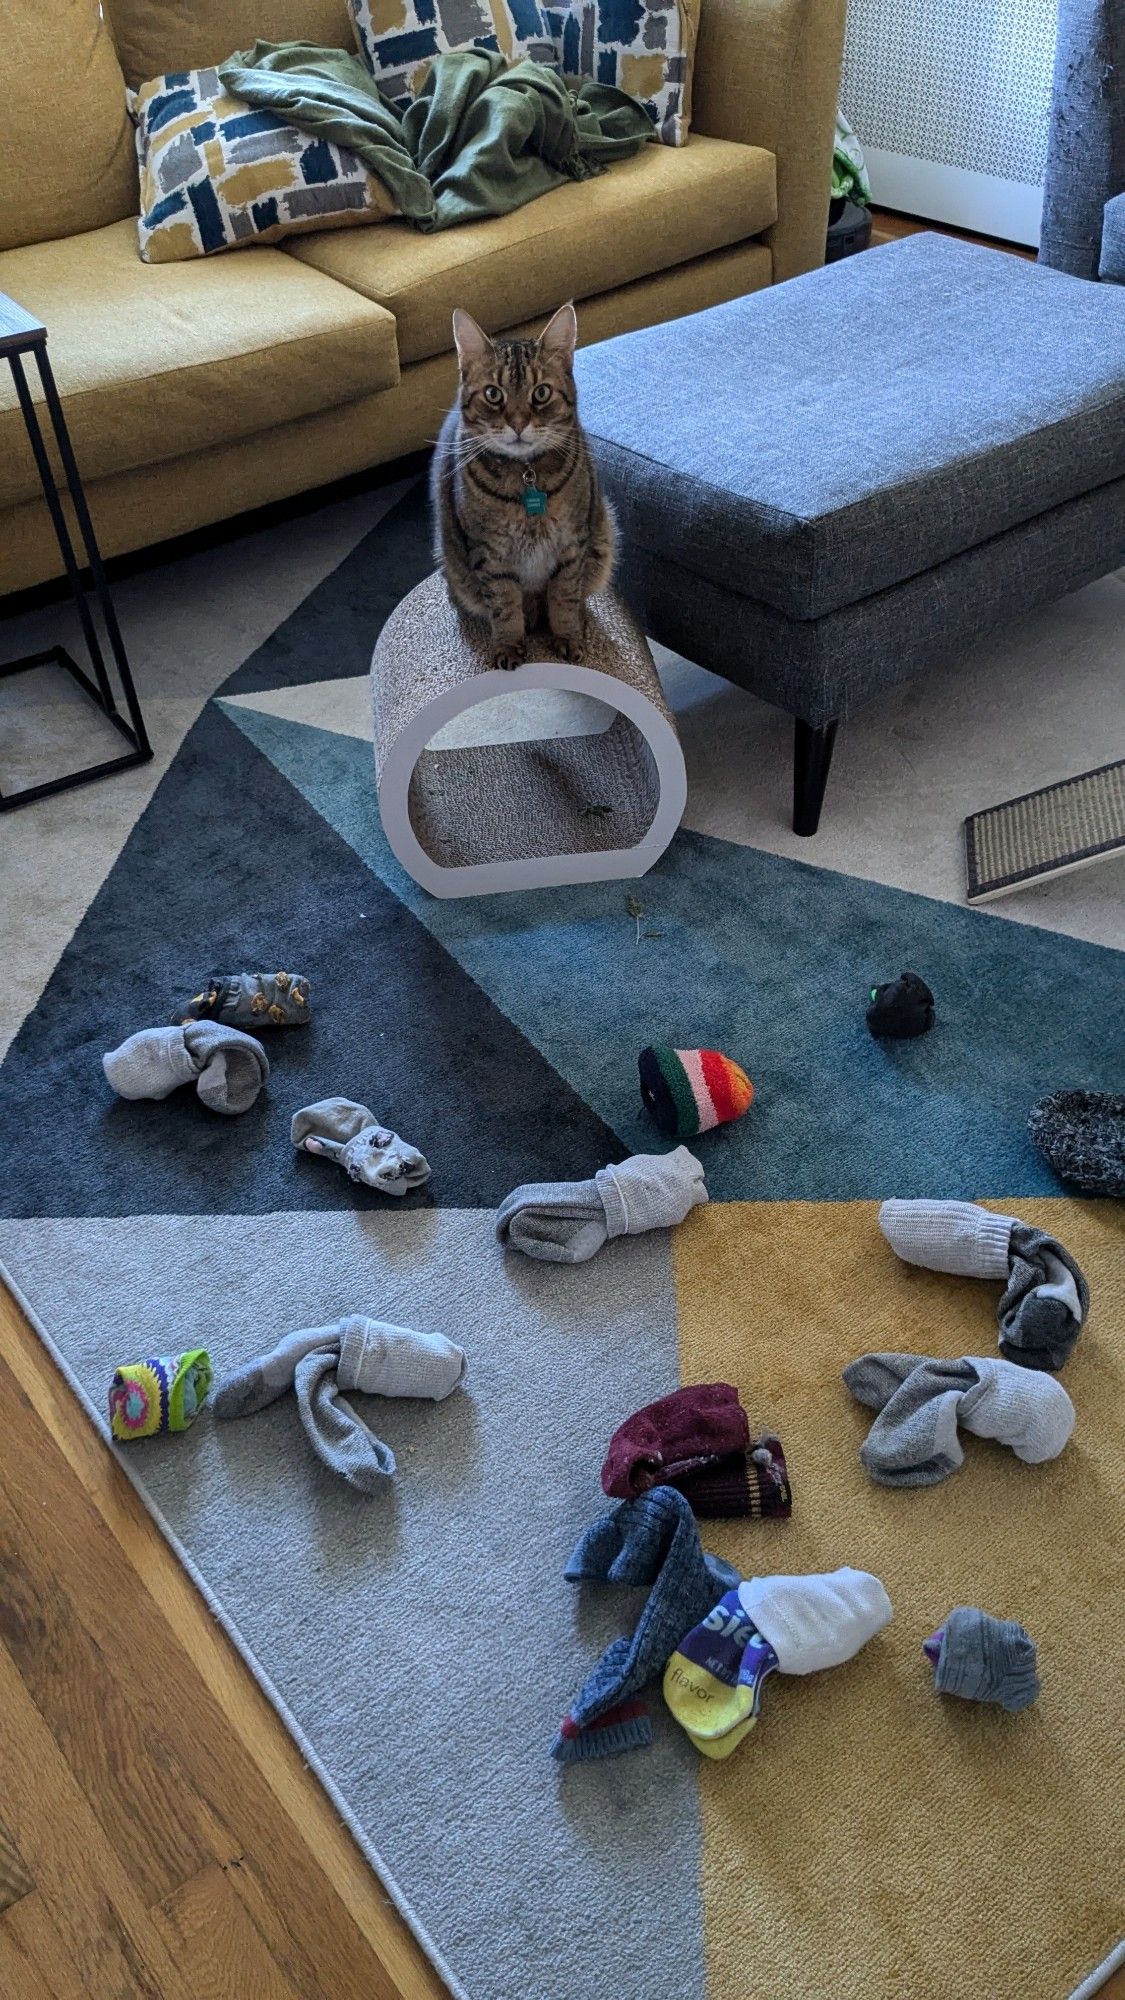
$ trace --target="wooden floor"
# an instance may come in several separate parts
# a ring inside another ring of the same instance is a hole
[[[2,2000],[429,2000],[448,1997],[256,1684],[221,1632],[18,1309],[0,1285],[0,1981]]]
[[[872,226],[871,247],[924,231],[934,231],[1034,261],[1037,255],[1034,249],[904,215],[895,211],[872,208]]]
[[[0,1953],[1,2000],[441,2000],[447,1991],[402,1923],[249,1672],[226,1640],[17,1308],[0,1285]],[[882,242],[925,225],[877,212],[875,237]],[[1124,1971],[1102,1988],[1103,2000],[1125,2000]],[[1021,2000],[1065,2000],[1029,1985]]]

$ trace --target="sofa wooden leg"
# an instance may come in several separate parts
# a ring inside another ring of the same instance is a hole
[[[819,728],[815,728],[796,717],[794,741],[793,806],[793,831],[800,836],[813,836],[817,831],[838,724],[836,719]]]

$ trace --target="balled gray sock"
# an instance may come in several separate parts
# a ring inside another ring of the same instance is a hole
[[[273,973],[212,973],[200,991],[175,1010],[171,1017],[174,1026],[190,1020],[212,1019],[257,1031],[267,1028],[306,1024],[311,1017],[309,982],[303,975],[280,971]]]
[[[130,1101],[163,1099],[177,1088],[193,1081],[205,1106],[224,1115],[239,1115],[253,1104],[269,1071],[269,1062],[257,1041],[236,1029],[214,1022],[191,1022],[182,1026],[141,1030],[102,1058],[106,1077],[117,1093]]]
[[[236,1370],[213,1397],[214,1416],[223,1421],[251,1415],[294,1388],[301,1420],[314,1451],[326,1466],[360,1492],[373,1493],[396,1469],[394,1454],[369,1428],[342,1395],[346,1391],[377,1395],[442,1400],[456,1388],[466,1372],[465,1351],[441,1334],[420,1332],[354,1314],[325,1327],[299,1330],[284,1337],[271,1351]]]
[[[1054,1237],[1017,1220],[1011,1230],[1009,1282],[998,1306],[1000,1352],[1009,1360],[1030,1368],[1053,1370],[1061,1368],[1073,1350],[1089,1310],[1089,1292],[1085,1277],[1074,1258]]]
[[[399,1198],[429,1180],[431,1169],[422,1153],[381,1124],[366,1106],[338,1096],[319,1101],[294,1113],[291,1126],[291,1142],[296,1149],[335,1160],[353,1180]]]
[[[1067,1392],[1049,1375],[1021,1369],[1004,1360],[984,1356],[942,1360],[901,1353],[879,1353],[862,1356],[843,1370],[843,1380],[858,1400],[879,1413],[860,1451],[861,1461],[875,1480],[886,1485],[921,1486],[939,1483],[963,1463],[963,1454],[958,1427],[1008,1445],[1025,1463],[1039,1463],[1059,1455],[1072,1433],[1076,1414]]]
[[[998,1703],[1015,1714],[1033,1703],[1040,1692],[1035,1643],[1022,1625],[1014,1620],[1000,1620],[973,1607],[960,1606],[951,1611],[943,1624],[935,1662],[932,1641],[927,1641],[924,1649],[935,1665],[935,1690],[964,1699]]]
[[[1088,1286],[1077,1263],[1056,1239],[1013,1217],[995,1214],[973,1203],[949,1200],[891,1200],[882,1203],[878,1220],[884,1236],[901,1259],[928,1269],[960,1275],[1004,1280],[1006,1288],[997,1308],[1000,1351],[1005,1358],[1027,1367],[1056,1370],[1069,1358],[1089,1310]]]
[[[593,1179],[582,1182],[525,1184],[510,1192],[496,1213],[496,1235],[501,1242],[537,1260],[577,1264],[591,1259],[610,1238],[678,1225],[694,1206],[707,1200],[703,1167],[685,1146],[665,1155],[639,1155],[601,1169]]]

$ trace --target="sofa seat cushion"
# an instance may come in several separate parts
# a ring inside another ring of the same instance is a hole
[[[394,320],[381,307],[267,246],[224,258],[148,266],[138,256],[136,220],[130,219],[84,235],[0,254],[0,287],[46,324],[50,358],[64,404],[80,470],[85,480],[167,459],[265,429],[393,385],[399,380]],[[30,499],[40,488],[8,369],[0,380],[0,502]]]
[[[747,298],[585,350],[576,363],[584,417],[621,517],[622,539],[804,621],[858,602],[1125,474],[1125,321],[1120,290],[1072,278],[998,251],[926,233],[849,259]],[[653,383],[684,383],[683,395],[653,394]]]
[[[774,155],[735,143],[694,136],[682,149],[653,144],[594,179],[564,185],[506,216],[426,235],[397,220],[375,229],[306,237],[285,246],[285,254],[338,280],[390,310],[396,318],[400,357],[405,364],[451,349],[451,315],[455,306],[465,307],[491,332],[552,310],[567,299],[595,295],[756,235],[777,219]]]

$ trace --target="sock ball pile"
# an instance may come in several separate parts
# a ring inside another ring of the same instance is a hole
[[[741,1067],[718,1051],[707,1049],[681,1050],[662,1045],[651,1045],[640,1052],[639,1067],[642,1102],[663,1134],[670,1137],[689,1138],[741,1117],[753,1101],[754,1087]]]

